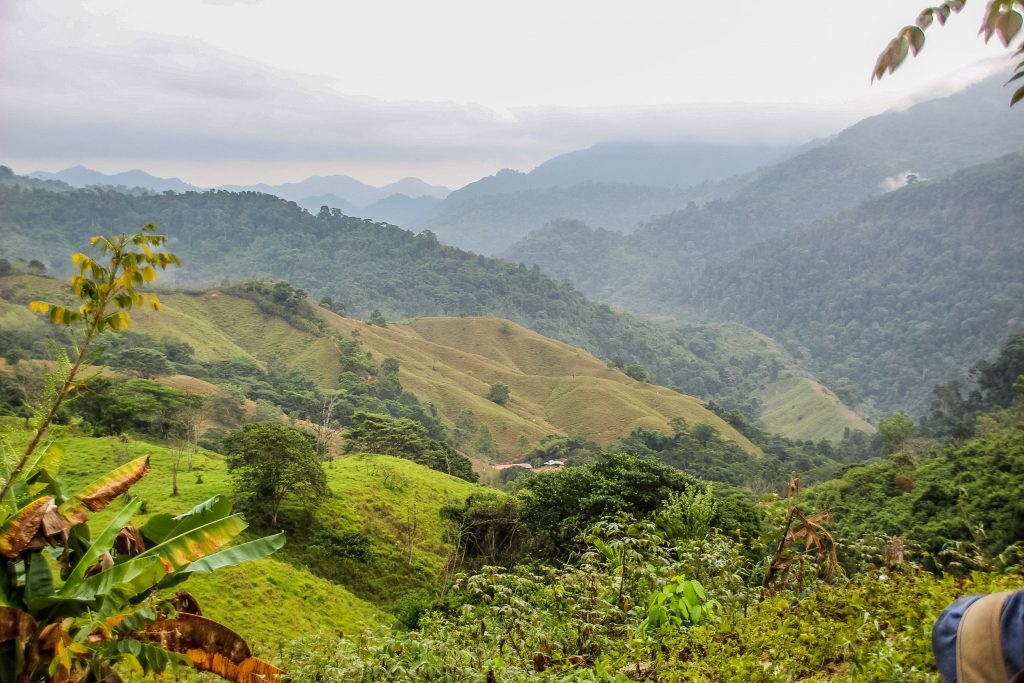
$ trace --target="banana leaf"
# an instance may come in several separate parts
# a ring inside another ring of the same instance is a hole
[[[191,573],[208,573],[221,569],[238,565],[245,562],[258,560],[268,556],[285,546],[285,536],[282,532],[277,534],[250,541],[209,555],[191,563],[178,572],[166,578],[161,584],[161,588],[171,587],[184,581]]]
[[[216,520],[226,517],[231,514],[232,503],[228,498],[218,495],[199,504],[187,512],[173,517],[168,514],[153,515],[141,529],[144,536],[151,544],[157,545],[169,539]]]
[[[73,496],[60,507],[60,512],[73,524],[86,522],[90,513],[104,509],[112,500],[126,491],[149,472],[149,455],[144,455],[110,472],[90,484],[81,492]]]
[[[206,573],[233,566],[249,561],[261,559],[270,555],[283,547],[286,541],[284,531],[274,535],[261,538],[241,544],[213,554],[193,562],[183,569],[182,573]]]
[[[68,602],[90,602],[100,598],[108,598],[114,602],[113,608],[120,608],[138,595],[158,585],[167,573],[163,563],[156,557],[142,559],[136,558],[93,575],[78,583],[74,591],[68,592],[63,590],[55,594],[27,599],[27,605],[33,610],[45,608],[56,604]]]
[[[11,517],[6,520],[0,531],[0,553],[9,558],[16,558],[29,544],[35,536],[42,521],[48,506],[54,501],[49,496],[35,499],[20,509]]]
[[[67,578],[59,594],[64,597],[72,596],[79,588],[85,577],[86,572],[97,562],[104,553],[109,552],[117,535],[121,529],[139,509],[142,501],[138,497],[128,504],[119,512],[115,516],[82,556]]]
[[[225,518],[219,519],[171,538],[143,552],[136,558],[159,557],[169,573],[177,571],[202,558],[218,551],[246,528],[247,524],[239,513]]]

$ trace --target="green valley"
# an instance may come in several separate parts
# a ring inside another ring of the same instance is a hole
[[[185,263],[178,285],[218,284],[223,277],[244,279],[256,276],[280,279],[344,306],[349,315],[365,317],[378,308],[386,318],[421,316],[490,315],[507,319],[539,333],[582,348],[623,368],[633,365],[657,383],[743,413],[748,419],[757,420],[761,409],[752,396],[780,367],[808,376],[801,362],[764,338],[738,325],[715,325],[693,322],[662,323],[644,320],[589,301],[570,286],[554,282],[539,271],[443,246],[429,232],[415,235],[394,226],[369,222],[328,211],[313,216],[288,202],[266,195],[221,192],[135,196],[92,190],[52,192],[0,185],[0,254],[30,260],[43,255],[33,235],[71,253],[81,248],[90,233],[76,216],[91,216],[90,221],[129,223],[154,219],[170,234]],[[248,335],[275,347],[276,337],[257,334]],[[218,332],[198,346],[222,343]],[[65,266],[51,263],[56,274]],[[829,436],[842,438],[842,428]]]
[[[1024,127],[1024,0],[941,0],[913,15],[891,3],[647,3],[350,3],[294,2],[64,3],[8,0],[0,18],[0,683],[735,683],[970,683],[1024,679]]]

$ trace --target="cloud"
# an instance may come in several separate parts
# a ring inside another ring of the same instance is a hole
[[[150,36],[100,50],[70,44],[68,49],[39,61],[11,54],[0,91],[0,111],[6,124],[0,135],[0,153],[18,157],[128,158],[134,156],[198,160],[226,158],[255,160],[312,159],[419,161],[541,156],[613,137],[719,137],[797,138],[828,131],[833,123],[816,111],[751,112],[749,107],[681,108],[619,108],[603,110],[539,107],[501,112],[474,105],[446,102],[394,102],[346,96],[329,80],[283,71],[221,52],[195,40]]]
[[[512,166],[527,169],[558,153],[612,139],[696,139],[750,143],[800,142],[834,132],[865,114],[850,107],[764,106],[747,103],[684,106],[587,108],[539,106],[500,110],[458,102],[392,101],[344,94],[336,80],[287,70],[225,52],[197,39],[129,30],[116,22],[116,10],[84,9],[61,2],[0,3],[4,20],[0,25],[0,161],[15,159],[39,165],[68,161],[90,163],[118,160],[187,165],[229,161],[256,164],[339,164],[351,169],[362,164],[395,167],[395,178],[410,173],[400,167],[489,168]],[[217,4],[244,0],[205,0]]]

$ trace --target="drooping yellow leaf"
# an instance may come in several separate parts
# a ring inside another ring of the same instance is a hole
[[[1002,15],[998,22],[996,27],[1001,41],[1006,48],[1010,43],[1021,29],[1024,24],[1024,17],[1016,9],[1010,9]]]
[[[28,305],[29,309],[33,311],[39,313],[45,313],[49,311],[50,306],[47,302],[41,301],[31,301]]]
[[[147,625],[144,630],[133,632],[130,637],[139,640],[159,643],[161,647],[183,654],[191,659],[196,669],[213,673],[227,680],[237,683],[272,683],[278,680],[285,680],[283,671],[252,656],[250,648],[242,638],[222,624],[200,616],[180,612],[176,618],[157,621]]]
[[[157,278],[158,275],[155,269],[151,266],[147,265],[141,269],[141,273],[142,277],[145,282],[149,282]]]
[[[20,509],[15,515],[6,521],[0,531],[0,553],[10,558],[15,558],[26,548],[35,536],[42,521],[48,506],[53,502],[53,498],[48,496],[34,500]]]
[[[118,331],[128,328],[130,324],[130,317],[128,313],[124,311],[119,311],[112,314],[105,319],[106,324],[113,330]]]
[[[60,506],[60,513],[74,524],[83,523],[87,520],[90,512],[95,512],[103,509],[115,498],[126,491],[150,471],[150,456],[147,454],[118,468],[98,479]]]
[[[912,53],[915,57],[923,47],[925,42],[925,35],[922,29],[917,26],[908,26],[903,29],[901,33],[907,40]]]

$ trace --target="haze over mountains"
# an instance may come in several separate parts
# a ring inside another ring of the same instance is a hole
[[[345,175],[313,176],[302,181],[282,184],[225,185],[214,188],[229,191],[251,191],[271,194],[297,203],[310,211],[315,211],[324,205],[343,210],[347,214],[405,224],[410,215],[419,215],[428,210],[451,192],[448,188],[428,184],[418,178],[407,178],[379,187],[367,184]],[[113,174],[106,174],[80,165],[57,172],[33,172],[26,175],[31,178],[64,182],[73,188],[100,187],[122,187],[133,190],[188,192],[208,189],[189,184],[177,178],[159,178],[139,169]]]
[[[783,342],[798,371],[825,378],[844,400],[871,414],[902,408],[923,411],[928,387],[995,347],[1019,325],[1021,243],[1010,194],[999,193],[1000,178],[1012,177],[1019,160],[990,161],[1009,151],[1024,150],[1024,135],[997,77],[948,96],[867,119],[827,140],[798,149],[691,144],[609,143],[554,158],[528,173],[505,170],[453,192],[410,178],[378,189],[345,176],[314,177],[299,183],[224,188],[277,194],[317,214],[322,205],[364,218],[431,230],[442,242],[535,265],[558,280],[567,280],[591,297],[640,314],[741,322]],[[377,306],[389,315],[498,314],[606,356],[611,354],[595,322],[602,314],[594,310],[585,333],[549,300],[539,308],[518,297],[535,286],[566,302],[578,295],[486,260],[474,275],[464,252],[446,252],[430,237],[366,227],[331,214],[303,217],[268,199],[208,198],[185,201],[194,218],[175,236],[196,274],[214,283],[218,266],[203,255],[226,244],[239,255],[227,275],[284,278],[315,293],[332,295],[362,314]],[[170,209],[185,198],[100,199],[81,194],[65,197],[68,215],[107,215],[121,222],[181,214]],[[660,380],[700,396],[725,396],[707,371],[693,377],[658,345],[631,353]],[[260,226],[254,212],[274,212],[317,249],[297,251]],[[962,330],[944,324],[929,306],[938,291],[946,308],[986,312]],[[231,213],[234,232],[250,240],[243,252],[230,245],[231,230],[211,213],[218,204]],[[33,245],[15,230],[8,238],[8,253],[31,258]],[[354,256],[344,273],[321,262],[324,254]],[[926,288],[893,284],[899,272],[930,279]],[[498,272],[515,273],[520,294],[500,291]],[[77,230],[65,222],[52,236],[71,247]],[[858,320],[855,340],[834,329],[842,321]],[[756,392],[753,384],[729,398],[736,407]],[[899,306],[867,291],[901,291]],[[857,235],[874,235],[868,225],[889,225],[882,234],[855,245]],[[11,216],[28,198],[14,194],[4,207]],[[958,169],[985,162],[971,175],[942,180]],[[979,267],[993,274],[983,285],[970,277]],[[914,334],[891,335],[899,325],[912,326]],[[949,250],[974,249],[951,261]],[[660,334],[648,328],[643,346]],[[998,206],[1001,213],[984,215],[988,204]],[[835,302],[848,294],[854,299],[840,307]],[[850,247],[839,252],[832,246],[842,240]],[[79,168],[70,180],[87,178]],[[426,254],[435,262],[424,269]]]
[[[55,172],[45,172],[39,171],[26,174],[30,177],[42,180],[51,180],[63,182],[72,187],[79,188],[94,186],[124,187],[128,189],[140,188],[157,192],[169,191],[180,192],[195,191],[201,189],[176,178],[160,178],[138,169],[112,174],[106,174],[81,165]]]

